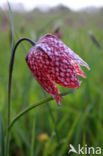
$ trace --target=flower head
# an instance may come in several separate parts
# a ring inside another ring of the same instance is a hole
[[[69,48],[60,40],[55,36],[50,34],[48,34],[40,38],[40,39],[35,46],[31,48],[26,57],[26,61],[35,78],[46,91],[55,99],[56,99],[58,105],[60,105],[60,98],[58,89],[55,84],[56,83],[62,86],[70,88],[78,88],[80,84],[78,78],[78,74],[85,78],[86,76],[79,66],[79,64],[88,68],[89,69],[90,69],[87,63],[84,61],[76,54]]]

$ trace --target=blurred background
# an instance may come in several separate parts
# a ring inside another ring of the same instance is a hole
[[[90,146],[94,147],[100,146],[102,149],[103,143],[103,95],[102,97],[103,89],[103,1],[101,0],[95,1],[91,0],[72,0],[72,2],[69,0],[62,1],[58,0],[52,1],[41,0],[37,1],[29,0],[13,0],[9,1],[12,9],[12,18],[6,0],[0,0],[0,111],[2,114],[4,129],[5,132],[7,120],[7,93],[8,75],[9,63],[11,52],[12,38],[14,35],[15,42],[22,37],[27,37],[35,41],[36,41],[42,36],[47,33],[55,34],[68,46],[89,64],[91,70],[87,71],[85,68],[81,68],[85,71],[88,79],[79,78],[82,83],[79,89],[78,89],[73,93],[62,98],[62,103],[61,107],[58,107],[55,101],[50,102],[31,111],[21,118],[13,127],[11,133],[10,152],[10,156],[64,156],[68,155],[69,144],[72,144],[76,149],[79,143],[82,146]],[[34,104],[41,99],[48,96],[33,77],[25,61],[25,57],[31,46],[28,42],[23,42],[17,49],[13,75],[12,95],[11,102],[12,107],[11,110],[11,116],[12,118],[25,107]],[[58,86],[61,92],[70,89]],[[71,152],[71,156],[76,155]],[[11,25],[11,20],[12,22],[12,28]]]

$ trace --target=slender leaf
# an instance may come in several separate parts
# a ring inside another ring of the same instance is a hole
[[[0,156],[4,156],[4,135],[3,122],[1,112],[0,114]]]

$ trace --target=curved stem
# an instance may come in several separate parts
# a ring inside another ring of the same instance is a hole
[[[16,44],[12,51],[10,62],[9,70],[9,74],[8,87],[8,126],[10,122],[10,106],[11,92],[11,86],[12,78],[12,74],[14,62],[15,54],[17,46],[23,41],[25,40],[30,42],[34,47],[35,44],[36,43],[31,40],[27,38],[21,38]]]
[[[10,62],[9,71],[8,86],[8,119],[7,124],[9,127],[10,121],[11,107],[10,108],[11,96],[11,89],[12,75],[14,62],[16,49],[21,42],[25,40],[31,43],[33,47],[35,45],[35,41],[34,43],[31,39],[25,38],[20,38],[22,39],[18,40],[12,51]],[[7,143],[6,147],[8,150],[9,140],[9,133],[7,130]]]
[[[51,97],[46,97],[48,98],[44,98],[35,104],[26,108],[15,117],[11,122],[8,128],[8,130],[10,130],[16,121],[26,113],[40,105],[44,104],[52,100],[55,100]],[[69,95],[67,94],[72,94],[75,90],[74,89],[70,91],[67,91],[63,93],[60,94],[61,98],[63,96]]]

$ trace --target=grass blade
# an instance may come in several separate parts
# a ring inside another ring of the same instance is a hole
[[[1,112],[0,114],[0,156],[4,156],[4,135],[3,122]]]
[[[34,154],[34,150],[35,138],[35,117],[33,121],[32,134],[31,147],[31,155],[29,156],[33,156]]]

